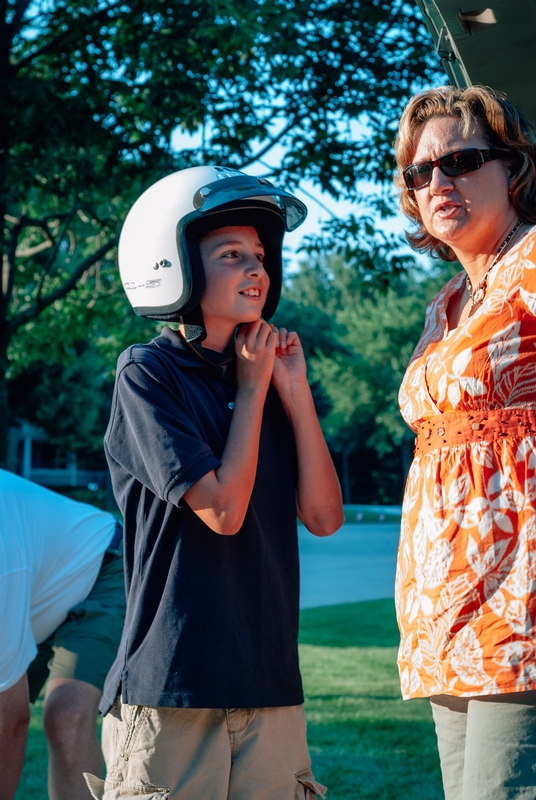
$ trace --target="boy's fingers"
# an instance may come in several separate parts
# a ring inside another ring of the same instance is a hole
[[[236,336],[236,346],[242,348],[246,343],[250,328],[249,324],[242,324]]]
[[[298,336],[297,332],[293,331],[287,334],[287,346],[289,346],[295,344],[300,344],[299,336]]]
[[[274,331],[271,325],[260,319],[242,326],[236,338],[236,345],[240,350],[244,349],[251,353],[257,352],[266,348],[273,350],[277,347],[278,337],[277,331]]]
[[[250,349],[254,347],[256,342],[259,335],[262,330],[263,325],[265,325],[261,319],[257,319],[247,325],[247,333],[246,340],[247,344]]]
[[[257,332],[256,338],[261,345],[265,345],[270,339],[271,336],[277,338],[277,334],[272,329],[271,325],[262,320],[259,322],[261,323]]]
[[[263,343],[265,347],[269,348],[275,352],[277,345],[278,341],[278,337],[277,332],[270,330],[266,338]]]

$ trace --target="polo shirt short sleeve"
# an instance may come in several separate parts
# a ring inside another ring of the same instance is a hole
[[[131,347],[119,359],[112,413],[104,443],[115,493],[124,517],[127,611],[124,632],[118,655],[106,682],[101,709],[106,714],[119,691],[125,703],[169,707],[261,707],[295,705],[304,702],[297,653],[299,578],[296,514],[296,458],[293,432],[274,388],[268,392],[263,418],[256,479],[243,527],[235,536],[220,536],[203,523],[182,499],[185,492],[206,473],[220,465],[232,418],[236,388],[234,365],[215,367],[204,362],[176,333],[166,328],[151,344]]]
[[[186,491],[205,474],[219,466],[220,462],[202,438],[193,418],[182,382],[174,380],[163,358],[148,348],[133,348],[120,366],[110,428],[113,433],[113,441],[109,436],[110,457],[118,459],[118,465],[160,499],[178,505]]]

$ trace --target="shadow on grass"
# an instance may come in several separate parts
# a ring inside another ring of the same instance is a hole
[[[386,599],[321,607],[301,610],[299,643],[330,647],[391,647],[399,645],[399,634],[395,615],[394,600]]]
[[[308,693],[308,701],[331,701],[335,700],[344,702],[346,700],[365,700],[382,702],[383,701],[389,701],[393,700],[393,694],[389,694],[381,695],[369,693],[368,692],[362,694],[354,693],[345,695],[340,693],[334,694],[314,694]]]
[[[403,702],[400,696],[396,663],[398,633],[392,600],[380,600],[303,610],[301,614],[300,657],[305,689],[309,744],[316,778],[329,787],[328,800],[443,800],[437,750],[429,703],[424,700]],[[25,771],[15,800],[47,800],[46,779],[47,759],[45,738],[42,728],[42,699],[33,708]]]
[[[426,700],[401,701],[395,655],[399,640],[393,600],[380,600],[301,610],[300,657],[305,689],[309,744],[316,778],[329,787],[328,800],[443,800],[439,762],[430,705]]]
[[[329,800],[407,800],[443,800],[443,795],[432,723],[399,723],[393,724],[338,724],[320,725],[313,723],[309,725],[309,737],[315,773],[318,779],[329,787]]]

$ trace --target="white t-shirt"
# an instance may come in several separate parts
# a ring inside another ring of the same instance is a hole
[[[0,470],[0,692],[7,690],[23,676],[37,652],[37,645],[49,637],[66,618],[70,609],[87,597],[94,584],[101,566],[103,556],[113,537],[116,521],[113,515],[86,504],[78,503],[7,471]]]

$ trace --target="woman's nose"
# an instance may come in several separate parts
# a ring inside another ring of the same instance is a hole
[[[452,179],[443,173],[439,167],[440,166],[435,166],[432,171],[432,177],[430,183],[430,191],[433,193],[443,193],[452,189],[454,186]]]

